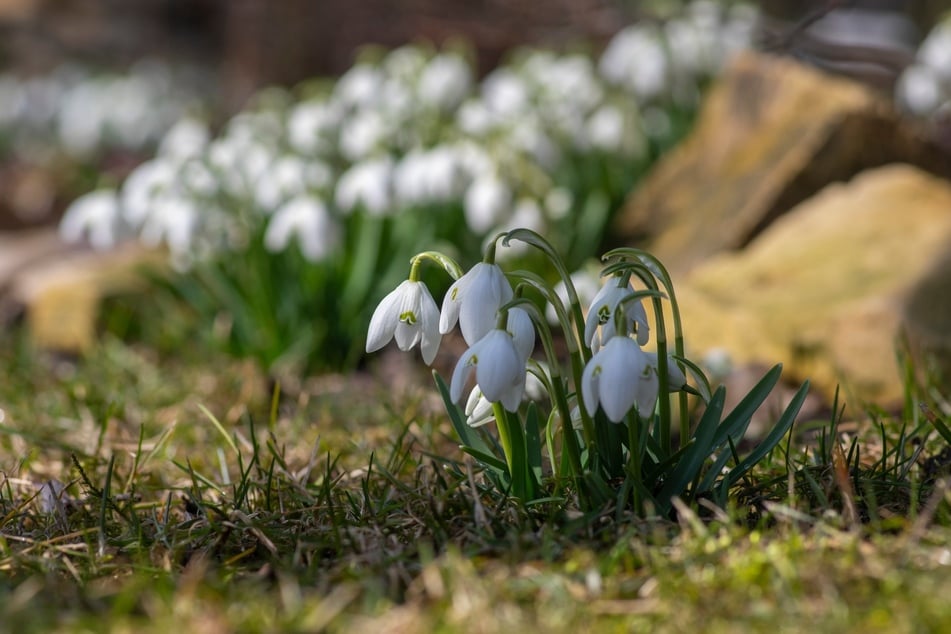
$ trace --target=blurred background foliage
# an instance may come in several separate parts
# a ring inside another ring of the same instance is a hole
[[[817,20],[844,3],[560,0],[553,2],[410,2],[148,0],[136,3],[4,0],[0,10],[0,228],[59,222],[62,238],[104,250],[131,243],[168,250],[170,267],[150,272],[150,291],[111,300],[101,319],[111,331],[175,352],[198,340],[256,359],[273,373],[347,369],[359,363],[370,308],[406,274],[410,255],[432,247],[446,250],[468,265],[477,260],[487,237],[518,224],[549,235],[574,270],[598,253],[613,215],[651,164],[686,134],[707,85],[732,53],[755,45],[868,79],[868,68],[840,62],[855,52],[845,27],[836,39],[818,40],[806,31]],[[940,15],[942,2],[864,3],[900,14],[900,22],[883,30],[873,81],[918,115],[936,113],[951,93],[940,52],[915,59],[916,48]],[[922,68],[912,80],[902,79],[901,69]]]

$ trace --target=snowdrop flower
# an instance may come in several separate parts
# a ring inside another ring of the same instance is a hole
[[[493,403],[500,402],[507,411],[516,411],[521,401],[524,391],[526,376],[526,367],[512,334],[504,330],[492,329],[467,350],[458,361],[451,380],[450,395],[453,402],[459,402],[466,383],[473,370],[476,375],[476,382],[486,399]]]
[[[254,200],[261,209],[268,213],[285,201],[305,192],[308,187],[307,177],[308,165],[303,159],[294,155],[286,155],[271,163],[254,185]]]
[[[90,243],[95,250],[106,250],[114,246],[119,241],[120,220],[118,196],[114,190],[102,189],[91,192],[79,197],[69,206],[59,226],[59,232],[62,239],[68,243],[78,242],[87,236]]]
[[[444,111],[454,110],[471,90],[473,78],[470,66],[460,56],[448,54],[440,54],[433,57],[423,69],[418,81],[418,93],[420,100],[424,103]]]
[[[668,355],[667,360],[667,366],[668,388],[669,392],[677,392],[682,390],[687,384],[687,380],[686,376],[674,358]],[[646,352],[650,366],[656,369],[659,368],[658,361],[658,356],[656,352]]]
[[[905,69],[900,77],[896,87],[896,98],[899,104],[915,115],[924,116],[935,112],[947,96],[942,89],[940,78],[934,69],[920,64],[913,64]]]
[[[288,141],[292,148],[303,155],[311,156],[331,147],[327,137],[340,123],[340,114],[338,109],[328,102],[318,101],[307,101],[297,105],[290,111],[287,121],[287,133]]]
[[[473,428],[482,426],[494,420],[494,414],[492,404],[482,393],[481,390],[477,384],[470,392],[465,405],[464,411],[467,417],[466,424]]]
[[[189,117],[180,120],[172,126],[162,139],[158,149],[158,154],[176,162],[181,162],[199,155],[204,149],[208,143],[210,136],[209,130],[204,123]]]
[[[325,258],[340,242],[340,230],[321,199],[311,196],[300,196],[289,201],[279,208],[270,219],[264,238],[265,247],[272,252],[278,252],[286,249],[291,240],[296,237],[302,253],[310,262],[317,262]]]
[[[495,263],[479,262],[449,288],[443,301],[438,330],[443,334],[447,333],[459,322],[464,340],[471,346],[483,338],[488,332],[496,327],[498,309],[513,298],[513,290],[500,267]]]
[[[181,195],[172,194],[160,197],[154,202],[140,234],[141,239],[147,246],[154,247],[165,241],[174,257],[186,257],[191,248],[198,217],[198,212],[193,201]]]
[[[348,213],[361,206],[372,215],[380,216],[386,214],[391,209],[391,182],[393,163],[389,156],[365,160],[352,166],[340,176],[336,186],[335,203],[342,212]]]
[[[387,129],[382,115],[373,109],[359,113],[347,119],[343,124],[340,130],[339,146],[341,154],[350,161],[357,161],[367,156],[375,149],[381,145],[387,134]]]
[[[484,102],[479,100],[469,100],[462,104],[456,113],[456,123],[463,132],[474,137],[482,137],[488,134],[489,132],[498,122],[496,115],[492,113]]]
[[[335,99],[344,104],[349,106],[368,105],[374,103],[377,98],[384,79],[382,71],[368,64],[359,64],[353,66],[339,78],[335,86],[333,95]]]
[[[422,281],[406,280],[384,298],[374,312],[369,325],[366,347],[367,353],[377,351],[395,337],[398,346],[401,350],[406,351],[419,344],[424,362],[429,365],[434,361],[441,339],[439,324],[439,311],[426,285]]]
[[[614,321],[614,313],[620,303],[634,292],[629,283],[625,285],[619,285],[620,278],[614,277],[607,281],[592,301],[585,320],[585,341],[595,352],[601,344],[613,338],[617,334]],[[649,327],[645,309],[640,301],[627,301],[623,309],[626,326],[630,332],[636,331],[638,345],[644,345],[649,339]],[[601,333],[599,338],[597,330],[600,325]]]
[[[604,151],[617,151],[623,142],[624,132],[624,116],[616,106],[604,105],[597,109],[587,120],[586,129],[589,143],[593,148]]]
[[[501,221],[504,216],[507,206],[511,203],[512,193],[508,186],[496,174],[485,174],[476,178],[466,191],[464,199],[464,213],[467,225],[475,234],[483,234]]]
[[[644,100],[649,100],[661,94],[666,87],[669,70],[667,56],[659,34],[655,28],[648,26],[637,25],[628,27],[620,32],[610,41],[599,62],[599,71],[611,83],[625,87]]]
[[[592,417],[600,405],[611,422],[620,423],[633,406],[640,416],[647,416],[653,411],[658,393],[658,378],[650,358],[635,341],[625,336],[614,336],[589,361],[582,374],[582,397],[586,410]]]
[[[159,194],[174,186],[176,174],[175,167],[166,159],[157,158],[143,163],[133,170],[122,185],[121,192],[121,206],[123,218],[134,227],[140,226],[146,219],[150,213],[153,202]]]
[[[507,119],[516,119],[529,108],[529,93],[525,82],[512,70],[502,67],[491,72],[482,82],[482,96],[489,109],[493,112]]]
[[[941,75],[944,80],[951,81],[951,18],[933,28],[922,43],[917,54],[917,59],[923,64],[931,68]]]

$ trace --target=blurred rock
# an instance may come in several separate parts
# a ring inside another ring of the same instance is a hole
[[[664,157],[619,213],[613,239],[623,243],[641,242],[676,271],[685,271],[717,252],[742,248],[781,215],[831,182],[847,180],[865,169],[902,161],[946,177],[951,177],[951,156],[907,122],[901,120],[886,101],[858,82],[829,76],[789,59],[748,52],[737,57],[708,95],[694,130],[687,140]]]
[[[104,297],[136,288],[143,282],[139,274],[140,267],[147,264],[160,265],[166,260],[164,256],[132,245],[109,252],[101,253],[64,245],[52,229],[0,235],[0,323],[5,325],[24,314],[33,341],[42,348],[62,352],[82,352],[95,342],[99,305]]]
[[[901,402],[903,385],[895,351],[903,328],[908,330],[910,338],[931,342],[929,349],[947,362],[951,361],[951,305],[948,292],[951,269],[951,184],[908,165],[894,165],[866,171],[847,184],[834,184],[773,223],[742,252],[712,257],[676,283],[690,356],[699,360],[710,354],[728,357],[735,365],[784,363],[784,377],[798,382],[808,378],[828,398],[840,383],[847,401],[894,405]]]

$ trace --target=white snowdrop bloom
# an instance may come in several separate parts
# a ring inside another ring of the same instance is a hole
[[[572,192],[566,188],[557,186],[550,189],[546,194],[544,201],[544,208],[549,218],[553,220],[559,220],[567,217],[571,210],[574,202]]]
[[[685,374],[676,361],[672,356],[668,355],[667,360],[668,392],[680,392],[687,384],[687,379]],[[652,351],[644,353],[647,355],[649,364],[659,371],[658,358],[657,353]]]
[[[325,101],[305,101],[296,105],[290,110],[287,120],[287,133],[288,141],[292,148],[303,155],[310,156],[324,153],[330,149],[329,135],[339,125],[341,118],[339,110],[332,103]]]
[[[355,164],[340,176],[337,182],[335,197],[335,204],[341,212],[348,213],[360,206],[372,215],[383,215],[391,211],[392,200],[391,189],[393,162],[389,156],[364,160]]]
[[[219,182],[215,175],[203,160],[195,158],[184,162],[179,169],[179,179],[185,191],[199,196],[208,197],[214,196],[219,191]]]
[[[653,412],[658,393],[658,382],[656,368],[651,365],[651,359],[634,340],[623,336],[614,336],[606,342],[605,346],[590,359],[582,374],[582,400],[589,415],[594,416],[599,404],[611,422],[620,423],[633,407],[640,416],[648,416]]]
[[[427,56],[420,47],[411,44],[398,47],[390,51],[381,63],[381,71],[384,76],[407,83],[415,80],[422,72],[427,63]]]
[[[527,311],[518,307],[508,309],[506,321],[506,330],[512,335],[515,346],[523,362],[526,363],[534,350],[535,342],[535,330],[534,325]]]
[[[456,113],[456,122],[460,129],[467,134],[476,137],[481,137],[487,135],[498,123],[498,119],[496,115],[490,111],[489,107],[482,100],[468,100],[462,104]]]
[[[133,75],[128,77],[114,79],[108,83],[103,94],[105,108],[107,113],[104,117],[104,127],[114,138],[118,139],[121,146],[129,148],[137,148],[143,146],[149,139],[160,135],[159,118],[155,116],[156,99],[158,95],[154,93],[152,88],[144,78]]]
[[[919,48],[917,58],[919,62],[931,68],[946,81],[951,81],[951,19],[947,19],[933,28],[926,37]]]
[[[311,262],[317,262],[323,260],[339,245],[341,238],[340,228],[327,209],[322,200],[314,196],[305,195],[291,199],[276,210],[269,220],[264,238],[265,247],[272,252],[284,251],[295,237],[303,255]]]
[[[617,152],[624,146],[625,128],[624,115],[616,106],[605,104],[599,108],[589,117],[586,127],[590,144],[593,148],[607,152]]]
[[[167,132],[160,143],[157,154],[174,161],[184,161],[198,156],[203,152],[210,139],[210,132],[206,124],[192,117],[185,117],[176,122]]]
[[[418,95],[422,103],[447,112],[456,109],[472,90],[473,80],[472,70],[467,62],[457,55],[443,53],[435,56],[427,63],[418,80]]]
[[[445,334],[452,330],[458,321],[465,341],[471,346],[496,327],[498,309],[505,303],[511,300],[514,294],[511,285],[498,265],[484,262],[480,262],[452,284],[443,299],[439,325],[440,333]]]
[[[158,197],[153,203],[149,214],[140,232],[140,237],[143,243],[151,247],[156,247],[163,243],[167,245],[173,256],[188,256],[193,245],[193,241],[199,213],[193,200],[179,194],[169,194]]]
[[[949,97],[942,89],[940,79],[935,71],[930,67],[919,64],[913,64],[905,69],[896,86],[896,99],[899,104],[915,115],[924,116],[932,113]]]
[[[406,351],[419,344],[423,359],[427,365],[431,365],[438,351],[442,336],[438,327],[440,315],[436,304],[424,282],[413,280],[406,280],[384,298],[373,313],[368,330],[366,346],[367,354],[376,351],[395,338],[400,349]]]
[[[476,383],[486,399],[492,402],[500,402],[507,411],[516,411],[520,405],[525,388],[526,368],[511,334],[505,330],[492,329],[467,350],[460,358],[453,373],[450,386],[450,396],[453,402],[459,402],[469,377],[475,371]]]
[[[464,140],[454,145],[453,149],[462,178],[467,178],[470,182],[478,176],[492,173],[496,171],[498,167],[492,157],[483,145],[469,140]]]
[[[387,133],[387,128],[381,114],[373,109],[359,112],[344,120],[340,129],[339,146],[342,155],[350,161],[355,162],[367,156],[382,143]]]
[[[590,58],[582,55],[567,55],[554,58],[538,76],[541,81],[541,87],[550,94],[550,99],[556,104],[566,104],[569,108],[581,111],[587,111],[603,101],[603,90],[597,78],[593,63]]]
[[[95,250],[106,250],[112,248],[119,242],[121,221],[118,197],[115,191],[110,189],[100,189],[79,197],[68,207],[59,226],[59,234],[66,243],[74,243],[86,238]]]
[[[665,90],[669,73],[667,55],[659,34],[655,28],[643,25],[635,25],[626,28],[613,37],[599,60],[599,71],[611,83],[625,87],[639,97],[646,100],[658,96]]]
[[[152,205],[157,196],[173,187],[176,181],[176,167],[168,161],[160,158],[155,158],[141,164],[132,171],[121,186],[121,208],[123,217],[131,226],[136,227],[140,226],[150,214]]]
[[[481,389],[476,384],[470,392],[465,405],[464,411],[467,417],[466,421],[467,425],[474,428],[482,426],[495,420],[492,404],[482,393]]]
[[[561,153],[557,145],[546,132],[542,123],[537,120],[522,120],[521,122],[513,126],[509,133],[509,141],[513,146],[522,150],[530,155],[541,165],[547,169],[553,169],[560,159]]]
[[[102,102],[101,93],[92,81],[78,86],[64,94],[58,116],[58,135],[62,144],[71,155],[83,157],[91,155],[98,146],[103,134],[104,117],[107,107]]]
[[[482,82],[482,97],[490,110],[506,118],[514,119],[526,111],[530,105],[528,89],[523,79],[510,69],[505,67],[500,67],[490,73]]]
[[[512,199],[510,187],[494,174],[485,174],[478,177],[469,185],[464,198],[464,212],[467,225],[475,233],[481,235],[500,222],[505,216]]]
[[[393,174],[393,183],[394,195],[399,202],[404,205],[420,204],[426,202],[428,185],[427,180],[429,163],[425,152],[415,148],[403,156],[395,166]]]
[[[300,157],[293,155],[285,155],[272,162],[254,184],[254,201],[264,212],[269,213],[284,202],[305,192],[308,188],[307,173],[307,164]]]
[[[380,97],[380,103],[376,110],[383,116],[384,122],[389,120],[402,121],[411,119],[415,117],[419,107],[415,97],[413,87],[401,80],[391,79],[384,83]],[[383,126],[387,135],[390,131],[388,126]]]
[[[358,64],[353,66],[339,78],[335,85],[333,98],[343,104],[349,106],[359,106],[375,104],[384,80],[384,76],[381,70],[368,64]]]
[[[663,28],[670,52],[670,57],[673,67],[682,73],[690,75],[695,75],[707,72],[716,67],[717,60],[714,55],[716,45],[715,38],[717,33],[704,31],[689,19],[675,18],[665,23]]]
[[[622,302],[634,293],[630,283],[626,285],[620,283],[620,278],[612,277],[607,280],[593,299],[586,315],[584,337],[585,341],[594,351],[617,334],[614,319],[615,311]],[[642,345],[647,343],[650,331],[646,312],[641,301],[633,300],[624,302],[623,316],[628,333],[636,332],[637,344]],[[600,335],[597,333],[600,326]]]

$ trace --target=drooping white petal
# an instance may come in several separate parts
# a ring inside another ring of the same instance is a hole
[[[453,403],[457,403],[461,400],[462,393],[469,376],[479,360],[478,356],[474,353],[478,352],[475,347],[470,347],[459,359],[452,375],[450,387],[450,398]]]
[[[442,334],[449,332],[458,321],[465,341],[471,346],[480,340],[496,326],[497,313],[500,306],[512,298],[513,292],[510,284],[499,267],[495,264],[480,262],[453,284],[444,298],[440,320],[439,329]]]
[[[507,329],[512,336],[515,345],[521,358],[526,361],[533,351],[535,342],[535,330],[531,318],[527,312],[523,309],[516,307],[508,310]]]
[[[495,329],[491,331],[472,348],[478,350],[477,380],[480,388],[487,399],[493,402],[503,401],[503,395],[508,393],[512,385],[524,375],[525,370],[511,336],[505,331]]]
[[[383,347],[393,338],[398,322],[398,310],[405,285],[410,282],[406,280],[395,289],[385,296],[373,313],[368,330],[366,352],[371,353]]]
[[[420,281],[421,291],[419,310],[419,324],[421,335],[420,346],[423,360],[427,365],[431,365],[437,354],[441,340],[439,329],[439,321],[440,315],[439,310],[431,294],[426,286]]]

